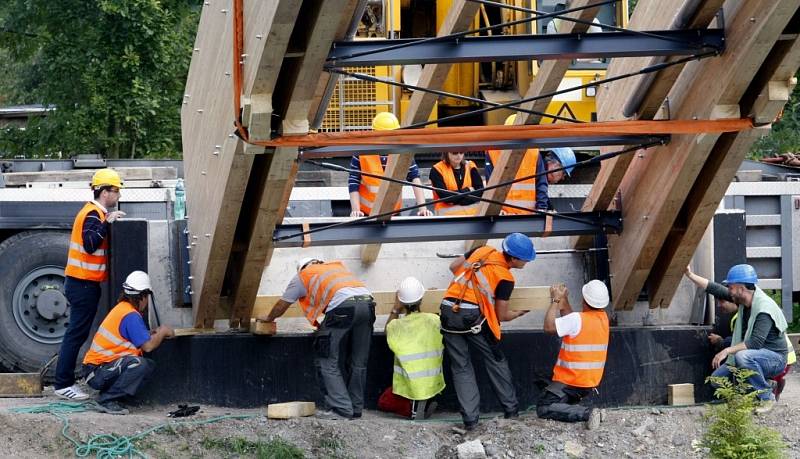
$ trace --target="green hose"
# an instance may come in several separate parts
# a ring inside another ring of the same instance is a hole
[[[99,459],[107,459],[124,456],[131,458],[147,458],[144,454],[135,447],[135,442],[156,431],[169,427],[185,425],[204,425],[230,419],[245,419],[257,417],[257,415],[228,415],[218,416],[202,420],[190,421],[172,421],[156,425],[140,433],[130,436],[118,436],[114,434],[100,434],[91,436],[87,442],[83,443],[69,435],[69,419],[67,415],[95,410],[96,402],[90,401],[88,402],[55,402],[28,407],[13,408],[9,410],[14,413],[46,413],[51,414],[61,420],[63,424],[61,431],[62,436],[74,445],[76,457],[86,457],[93,453]]]

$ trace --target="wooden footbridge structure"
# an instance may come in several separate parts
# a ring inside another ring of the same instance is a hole
[[[361,43],[348,40],[363,11],[366,0],[207,0],[203,7],[182,107],[183,144],[189,211],[190,253],[195,327],[210,328],[215,319],[229,319],[232,328],[249,323],[264,267],[270,263],[274,250],[292,238],[276,240],[301,159],[357,152],[391,152],[386,177],[403,180],[415,151],[499,148],[514,151],[497,164],[484,198],[479,216],[458,224],[486,225],[495,236],[524,223],[527,235],[574,234],[576,248],[589,246],[595,233],[607,234],[613,304],[615,309],[630,309],[646,285],[651,308],[668,307],[682,275],[737,168],[754,141],[767,132],[789,98],[800,62],[800,0],[749,1],[741,0],[639,0],[626,31],[608,29],[600,33],[586,34],[599,6],[611,0],[574,0],[569,3],[558,36],[481,37],[469,32],[482,0],[455,0],[436,38]],[[339,69],[349,66],[425,62],[422,74],[415,90],[401,124],[406,127],[427,122],[453,62],[542,59],[541,69],[520,101],[506,106],[519,110],[518,126],[551,122],[541,115],[556,92],[572,58],[611,57],[605,80],[596,82],[598,121],[653,120],[703,121],[750,119],[746,129],[687,133],[679,130],[667,135],[629,135],[622,131],[606,135],[537,137],[527,140],[508,138],[463,143],[401,146],[389,142],[338,147],[309,148],[292,144],[291,138],[306,139],[314,121],[324,110]],[[602,152],[631,151],[605,160],[581,212],[566,216],[534,215],[523,218],[497,217],[509,187],[491,187],[514,179],[526,147],[570,145],[602,145]],[[383,232],[393,223],[365,221],[352,223],[353,233],[378,235],[363,245],[362,260],[367,264],[379,256]],[[419,218],[429,231],[407,237],[426,241],[425,234],[437,234],[439,238],[464,239],[452,220]],[[372,215],[391,213],[402,184],[386,181],[381,184]],[[624,229],[602,220],[621,211]],[[295,237],[297,245],[317,243],[308,234]],[[580,222],[595,222],[595,229],[582,227]]]

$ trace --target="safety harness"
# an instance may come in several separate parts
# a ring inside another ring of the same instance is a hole
[[[441,331],[454,334],[478,334],[482,332],[483,326],[487,319],[484,310],[491,306],[485,304],[484,295],[481,295],[476,283],[476,274],[483,266],[498,265],[500,264],[487,260],[492,252],[488,252],[484,257],[472,263],[457,276],[454,278],[453,282],[457,282],[466,277],[466,280],[456,301],[443,300],[442,304],[449,305],[454,313],[459,313],[468,285],[472,287],[473,293],[478,300],[478,305],[481,312],[481,320],[466,330],[454,330],[448,329],[442,326]]]

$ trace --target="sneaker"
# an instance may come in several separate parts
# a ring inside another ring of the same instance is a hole
[[[74,401],[88,400],[89,395],[85,393],[76,385],[72,385],[72,386],[60,389],[54,391],[55,395],[63,399]]]
[[[121,405],[121,404],[113,400],[102,402],[103,403],[98,403],[98,410],[103,413],[117,415],[125,415],[129,414],[129,410]]]
[[[334,409],[329,410],[317,410],[315,414],[316,418],[328,420],[333,420],[352,419],[352,417],[341,413]]]
[[[756,414],[761,415],[769,413],[773,409],[775,405],[775,400],[767,399],[769,400],[761,400],[754,410]]]
[[[585,426],[587,430],[595,430],[599,427],[604,416],[603,410],[599,409],[591,409],[588,420],[586,421]]]

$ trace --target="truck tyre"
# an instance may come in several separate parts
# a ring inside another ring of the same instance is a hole
[[[69,319],[69,311],[64,294],[64,269],[66,265],[69,240],[69,233],[56,231],[25,231],[12,236],[0,243],[0,365],[11,371],[38,372],[51,357],[57,353]]]

